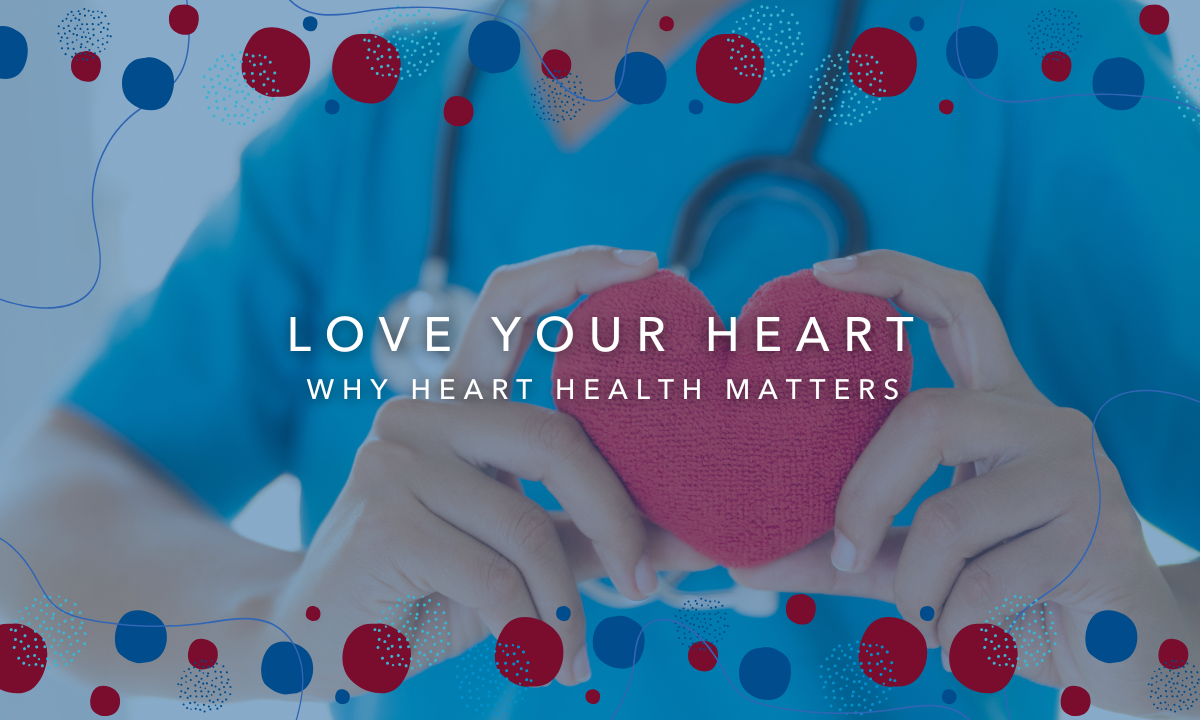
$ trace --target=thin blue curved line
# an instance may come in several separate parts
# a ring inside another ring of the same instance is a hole
[[[485,11],[441,6],[395,6],[334,13],[322,13],[306,9],[293,0],[287,0],[290,4],[305,13],[326,17],[336,17],[392,10],[421,9],[431,9],[461,12],[482,15],[505,21],[517,28],[529,41],[544,68],[549,72],[550,69],[528,32],[520,25],[506,17]],[[616,84],[616,89],[608,96],[596,99],[589,98],[575,93],[569,89],[550,71],[550,77],[564,92],[584,102],[603,102],[617,95],[623,84],[632,36],[641,17],[651,0],[646,0],[638,14],[628,37],[621,65],[622,70],[620,79]]]
[[[284,634],[292,645],[296,653],[301,675],[300,705],[298,705],[296,718],[298,719],[303,700],[304,678],[303,662],[296,644],[287,632],[273,622],[264,619],[249,617],[239,617],[192,623],[153,625],[145,625],[97,620],[69,612],[54,602],[45,590],[35,571],[25,557],[10,543],[1,536],[0,541],[9,547],[22,561],[30,572],[46,600],[57,609],[68,616],[94,623],[118,626],[152,628],[169,628],[190,627],[245,620],[258,622],[270,625]]]

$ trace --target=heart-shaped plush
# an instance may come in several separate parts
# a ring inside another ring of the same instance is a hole
[[[824,287],[807,270],[763,284],[745,306],[736,323],[736,350],[730,351],[729,337],[717,336],[709,352],[709,317],[718,331],[727,329],[700,290],[683,278],[665,270],[639,281],[607,288],[588,297],[568,316],[575,335],[570,346],[557,354],[553,369],[557,408],[577,418],[646,516],[706,555],[728,567],[756,566],[795,552],[833,528],[837,497],[853,464],[911,384],[912,360],[907,338],[900,332],[904,349],[897,351],[897,323],[886,320],[900,315],[886,300]],[[647,338],[645,351],[640,351],[640,317],[660,318],[662,352]],[[855,339],[853,350],[847,351],[847,317],[868,319],[867,352]],[[829,351],[812,341],[796,351],[811,317],[816,319]],[[609,352],[600,352],[593,344],[593,318],[597,319],[599,345],[612,345],[614,317],[619,317],[619,344]],[[763,344],[779,351],[758,351],[758,317],[780,319],[765,323]],[[729,398],[727,380],[733,380],[734,394],[745,379],[747,387],[741,398]],[[700,395],[684,390],[700,382]]]

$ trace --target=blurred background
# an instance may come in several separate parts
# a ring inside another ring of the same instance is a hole
[[[316,31],[303,30],[305,14],[284,1],[205,0],[197,2],[201,24],[192,39],[185,70],[166,108],[137,114],[112,141],[95,181],[95,218],[103,251],[103,270],[94,292],[83,303],[51,312],[0,305],[0,460],[23,440],[99,348],[120,308],[158,285],[183,244],[204,215],[236,183],[239,155],[247,143],[280,118],[305,94],[269,100],[222,83],[239,79],[240,52],[254,31],[267,26],[283,27],[303,37],[313,62],[308,88],[327,73],[337,43],[350,33],[383,31],[401,14],[370,13],[346,18],[322,18]],[[112,36],[101,54],[103,68],[96,82],[82,83],[73,77],[58,34],[73,23],[65,21],[78,4],[61,0],[0,0],[0,23],[20,30],[30,43],[27,66],[17,78],[0,81],[0,297],[30,304],[53,305],[73,301],[93,282],[97,257],[88,198],[98,157],[119,124],[133,111],[120,90],[122,69],[135,58],[158,57],[179,73],[188,41],[170,30],[166,20],[175,0],[101,1],[88,5],[90,19],[102,14]],[[291,550],[300,549],[299,483],[286,475],[262,491],[234,523],[236,531],[263,543]],[[92,690],[52,667],[41,684],[28,695],[0,697],[3,717],[79,717]],[[1159,0],[1172,14],[1168,35],[1173,51],[1173,67],[1194,66],[1200,47],[1200,2]],[[134,719],[191,717],[178,700],[122,697],[121,716]],[[228,705],[221,712],[226,719],[294,717],[294,702],[260,701]],[[1148,525],[1145,533],[1157,560],[1162,564],[1194,560],[1199,553]],[[345,0],[321,0],[323,12],[356,9],[364,4]],[[214,108],[220,101],[252,104],[239,118]],[[314,703],[304,709],[305,718],[330,718],[328,707]],[[443,22],[450,16],[421,13],[420,20]],[[483,7],[482,0],[459,0],[460,7]],[[1093,709],[1086,718],[1120,717]]]

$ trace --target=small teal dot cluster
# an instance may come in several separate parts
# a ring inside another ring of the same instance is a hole
[[[516,701],[523,692],[523,688],[510,682],[497,671],[494,658],[497,643],[495,637],[491,636],[477,644],[454,661],[460,699],[469,710],[476,711],[483,717],[507,717]]]
[[[1082,34],[1078,15],[1073,11],[1054,8],[1038,12],[1028,26],[1028,37],[1033,54],[1040,59],[1050,52],[1059,51],[1072,55],[1082,38]]]
[[[408,595],[384,610],[384,622],[394,627],[406,637],[411,650],[411,669],[417,669],[429,667],[445,659],[445,655],[449,648],[450,634],[447,613],[441,602],[428,597],[424,598]]]
[[[850,75],[849,64],[851,57],[865,57],[872,61],[875,57],[848,52],[828,55],[823,59],[814,73],[810,75],[813,102],[820,115],[831,125],[851,126],[861,123],[872,113],[881,98],[863,92],[853,81]],[[881,82],[882,73],[873,69],[864,71],[870,75],[869,83]]]
[[[1183,667],[1171,670],[1161,666],[1156,669],[1148,685],[1150,689],[1150,699],[1155,710],[1177,713],[1192,710],[1200,693],[1200,674],[1194,664],[1190,663]]]
[[[1052,612],[1047,603],[1035,603],[1036,597],[1019,595],[1005,598],[1002,603],[994,608],[988,623],[1002,628],[1012,636],[1018,647],[1017,667],[1021,669],[1034,668],[1047,661],[1056,644],[1057,633]]]
[[[177,685],[179,689],[179,697],[185,709],[205,713],[220,710],[233,694],[229,673],[223,664],[219,664],[214,667],[202,670],[189,665]]]
[[[702,598],[687,599],[675,613],[676,627],[678,638],[683,646],[689,648],[698,640],[695,634],[699,634],[704,641],[719,645],[729,627],[729,611],[721,601]]]
[[[62,612],[43,597],[36,599],[27,606],[17,618],[17,622],[32,628],[43,637],[47,648],[47,661],[58,667],[66,667],[76,658],[86,644],[86,633],[82,620]],[[75,615],[80,615],[77,605],[60,596],[54,596],[54,603]]]
[[[576,74],[572,73],[556,81],[543,75],[539,79],[537,85],[531,93],[535,115],[543,120],[558,123],[575,118],[585,104],[578,96],[584,95],[581,83]]]
[[[205,93],[206,109],[212,113],[211,117],[231,126],[246,126],[254,123],[270,109],[273,98],[260,94],[247,85],[241,71],[241,53],[236,52],[219,56],[202,76],[201,88]]]
[[[881,706],[889,688],[875,682],[864,673],[858,661],[858,644],[848,643],[835,646],[819,666],[818,677],[821,681],[824,698],[835,712],[861,712],[873,710]]]
[[[74,57],[78,52],[89,51],[98,55],[104,50],[112,36],[110,33],[111,27],[105,12],[83,8],[69,11],[58,26],[58,36],[61,49],[66,57]]]
[[[1182,116],[1194,123],[1200,123],[1200,62],[1195,54],[1187,58],[1173,77],[1175,81],[1176,99],[1188,105],[1181,107]]]
[[[389,11],[373,20],[371,32],[384,37],[395,46],[401,59],[400,79],[420,77],[430,70],[440,55],[441,42],[436,21],[420,18],[428,18],[432,15],[427,12],[409,12]]]
[[[798,58],[803,56],[804,42],[800,41],[800,23],[793,12],[771,5],[760,5],[751,8],[748,12],[736,21],[733,32],[749,38],[761,49],[764,61],[764,75],[768,77],[783,77],[789,74],[798,63]]]

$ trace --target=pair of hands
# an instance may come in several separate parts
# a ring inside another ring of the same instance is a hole
[[[1085,686],[1099,706],[1145,712],[1145,689],[1159,641],[1187,634],[1171,588],[1151,558],[1117,472],[1097,444],[1093,467],[1088,419],[1076,411],[1055,407],[1035,388],[1014,355],[997,314],[976,278],[897,253],[874,251],[817,264],[814,274],[826,286],[893,299],[898,307],[928,322],[940,357],[956,388],[917,390],[901,402],[857,462],[840,494],[835,531],[791,556],[762,567],[732,570],[734,578],[748,586],[791,591],[864,596],[889,601],[926,636],[928,646],[948,648],[959,628],[988,620],[1006,597],[1040,595],[1058,583],[1079,560],[1097,521],[1097,468],[1104,499],[1095,541],[1077,570],[1048,597],[1059,637],[1046,662],[1020,671],[1042,684]],[[424,598],[406,622],[449,623],[449,644],[436,649],[424,636],[412,637],[415,674],[440,650],[446,658],[463,652],[517,616],[539,617],[558,629],[565,647],[559,682],[576,685],[590,677],[578,580],[607,575],[622,594],[638,601],[653,592],[661,569],[699,570],[714,564],[641,516],[616,476],[573,418],[528,404],[490,401],[449,403],[395,399],[382,406],[342,491],[275,610],[278,618],[291,622],[311,603],[339,609],[317,628],[306,629],[307,647],[329,654],[314,679],[318,695],[348,686],[337,655],[347,634],[360,624],[380,622],[395,598]],[[533,336],[535,318],[610,285],[642,279],[658,269],[653,253],[587,246],[499,269],[490,278],[445,375],[466,382],[472,378],[511,378]],[[1146,639],[1127,663],[1109,666],[1088,656],[1083,637],[1090,615],[1109,608],[1132,616]],[[957,465],[953,486],[922,503],[911,528],[892,528],[892,521],[939,465]],[[567,512],[550,514],[522,494],[518,477],[545,483]],[[517,347],[505,354],[490,317],[523,317]],[[568,622],[555,620],[555,610],[564,605],[572,610]],[[936,609],[932,622],[919,618],[924,605]]]

